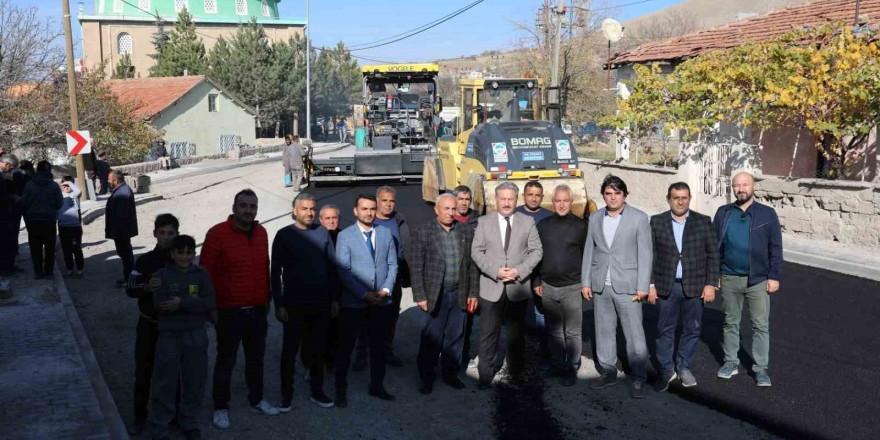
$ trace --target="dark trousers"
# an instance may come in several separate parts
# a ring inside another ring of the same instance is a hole
[[[392,302],[396,312],[395,316],[392,319],[392,326],[388,337],[385,342],[386,348],[385,352],[387,356],[393,354],[393,342],[396,331],[396,327],[400,313],[400,306],[402,299],[402,287],[399,280],[395,282],[392,291]],[[368,352],[368,335],[366,329],[363,329],[358,335],[357,343],[356,347],[357,349],[356,356],[361,359],[366,359]]]
[[[253,406],[259,403],[263,398],[263,384],[265,345],[267,330],[267,306],[254,306],[234,309],[218,309],[218,321],[215,326],[217,337],[217,353],[213,378],[213,389],[212,394],[215,410],[228,409],[228,403],[230,399],[230,385],[232,372],[236,363],[239,346],[243,346],[245,357],[245,377],[248,390],[248,402]]]
[[[134,415],[135,419],[141,421],[146,420],[148,412],[148,407],[152,375],[155,359],[155,351],[158,339],[158,327],[156,323],[148,320],[141,316],[138,321],[136,329],[135,354],[135,380],[133,396]]]
[[[467,313],[463,337],[462,364],[463,367],[466,367],[469,362],[471,358],[471,341],[473,329],[473,326],[475,318],[475,314]]]
[[[56,222],[52,221],[33,221],[26,221],[29,239],[28,238],[35,275],[47,276],[52,275],[55,262],[56,228]]]
[[[385,352],[387,339],[392,326],[394,316],[397,312],[393,305],[386,305],[382,306],[371,306],[364,308],[342,308],[340,312],[340,344],[335,363],[336,371],[336,392],[347,391],[347,374],[350,363],[352,350],[355,346],[355,340],[362,329],[366,329],[370,353],[370,389],[382,389],[386,366]]]
[[[17,239],[18,231],[17,227],[13,232],[11,224],[0,223],[0,275],[10,274],[14,266],[18,245]],[[6,214],[0,213],[1,216]]]
[[[133,250],[130,237],[119,237],[113,239],[117,253],[122,262],[123,268],[123,277],[126,281],[131,274],[134,264],[134,259]]]
[[[71,227],[59,226],[58,230],[65,264],[68,271],[74,270],[74,262],[76,270],[82,270],[84,266],[84,258],[82,248],[82,237],[83,231],[82,227]]]
[[[691,370],[692,365],[700,338],[701,326],[703,311],[703,303],[700,297],[691,298],[684,296],[681,283],[673,283],[672,290],[667,298],[660,297],[657,302],[658,310],[658,334],[656,344],[656,354],[663,372]],[[677,361],[673,362],[676,329],[680,320],[682,326]]]
[[[199,427],[199,415],[207,378],[207,359],[208,339],[206,329],[202,326],[192,330],[167,332],[160,332],[156,349],[154,373],[152,380],[152,392],[149,418],[157,434],[167,433],[167,427],[176,416],[180,427],[186,432]],[[179,402],[175,402],[175,395],[180,385],[182,390]]]
[[[506,293],[502,293],[501,299],[496,302],[491,302],[481,297],[479,301],[481,310],[480,335],[480,349],[478,369],[481,382],[491,381],[495,373],[495,360],[498,349],[498,341],[502,325],[507,328],[507,353],[508,369],[511,375],[519,375],[524,372],[525,362],[525,337],[524,330],[528,301],[510,301]]]
[[[572,373],[577,371],[581,362],[582,340],[582,304],[583,298],[580,291],[580,284],[560,287],[555,287],[545,282],[543,286],[543,295],[542,299],[546,320],[546,328],[549,338],[549,345],[553,358],[554,366],[561,371]]]
[[[284,402],[292,401],[293,394],[295,367],[297,353],[302,349],[304,363],[310,370],[310,383],[312,394],[318,394],[323,393],[324,370],[322,357],[314,354],[323,353],[330,314],[330,307],[328,303],[300,304],[287,306],[288,316],[288,322],[283,325],[283,342],[280,367],[281,381],[281,394]]]
[[[464,342],[463,336],[467,313],[461,309],[458,303],[458,292],[452,291],[441,294],[435,307],[428,315],[427,321],[421,332],[421,340],[417,360],[421,381],[432,382],[436,377],[436,368],[438,357],[441,358],[441,375],[446,378],[457,376],[461,367],[463,346]]]

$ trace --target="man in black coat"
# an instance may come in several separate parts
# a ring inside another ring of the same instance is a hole
[[[103,152],[98,155],[98,159],[95,164],[95,173],[101,184],[99,195],[103,195],[107,193],[110,186],[109,181],[109,175],[111,168],[107,158],[107,154]]]
[[[17,197],[12,186],[11,174],[18,165],[18,160],[13,154],[3,154],[0,158],[0,290],[5,291],[9,288],[8,282],[3,277],[12,273],[14,265],[16,251],[18,243],[16,239],[20,223],[14,225],[13,219],[18,218],[15,214]]]
[[[710,217],[688,209],[691,198],[689,186],[685,183],[679,182],[669,186],[667,197],[670,210],[652,217],[651,222],[654,255],[652,277],[648,300],[659,308],[656,354],[662,370],[657,383],[657,391],[666,391],[673,380],[680,378],[683,387],[691,387],[697,385],[691,369],[699,341],[704,303],[713,302],[720,275],[720,259],[715,232]],[[680,317],[683,328],[678,345],[679,349],[677,360],[673,360],[676,328]]]
[[[138,228],[134,194],[130,187],[125,183],[124,175],[121,171],[115,170],[109,173],[109,182],[113,190],[106,204],[105,217],[105,237],[114,240],[115,247],[118,255],[122,261],[123,267],[123,277],[115,283],[117,288],[124,288],[132,271],[134,263],[133,249],[131,243],[131,237],[138,236]]]
[[[455,221],[455,198],[449,194],[443,194],[437,200],[435,206],[436,220],[417,227],[413,234],[413,245],[410,250],[413,299],[420,309],[429,315],[421,334],[421,342],[418,357],[418,365],[421,382],[420,393],[431,394],[438,358],[441,359],[441,379],[453,388],[461,389],[465,386],[458,377],[461,368],[464,339],[464,327],[467,313],[476,309],[479,293],[479,270],[470,256],[474,230],[463,226]]]

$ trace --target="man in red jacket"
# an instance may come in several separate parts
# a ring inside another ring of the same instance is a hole
[[[258,206],[258,198],[252,190],[246,188],[235,195],[232,215],[224,222],[217,224],[208,231],[202,250],[200,264],[210,275],[216,290],[216,328],[217,350],[213,381],[214,425],[221,429],[227,429],[230,425],[228,411],[229,406],[231,374],[236,361],[239,345],[243,345],[246,363],[245,372],[249,402],[253,412],[265,415],[279,415],[279,410],[263,399],[263,376],[269,293],[269,260],[267,231],[255,220]]]

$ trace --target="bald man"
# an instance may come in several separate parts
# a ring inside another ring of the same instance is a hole
[[[456,209],[456,198],[450,194],[443,194],[436,200],[435,207],[436,220],[415,228],[412,238],[411,268],[413,299],[420,309],[427,314],[427,321],[421,333],[421,342],[418,357],[418,366],[421,382],[419,390],[422,394],[431,394],[436,376],[436,366],[439,358],[441,362],[441,378],[449,387],[462,390],[465,386],[458,376],[460,371],[464,340],[464,330],[467,313],[476,309],[479,290],[479,270],[470,256],[474,230],[455,221]]]
[[[781,228],[777,215],[773,209],[754,200],[755,176],[746,172],[739,172],[732,178],[732,188],[736,198],[735,202],[720,207],[716,213],[713,222],[716,230],[721,261],[721,293],[725,318],[723,329],[723,347],[726,360],[717,373],[718,378],[728,379],[739,373],[740,324],[744,304],[747,302],[753,331],[752,345],[753,369],[758,387],[771,387],[771,381],[768,373],[769,359],[769,329],[770,295],[779,290],[782,271],[783,255]]]

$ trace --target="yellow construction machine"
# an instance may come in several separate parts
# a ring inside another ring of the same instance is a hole
[[[461,114],[458,118],[454,135],[440,137],[437,147],[437,154],[425,159],[422,184],[424,200],[433,202],[439,194],[453,189],[459,185],[466,185],[472,190],[473,208],[478,212],[494,212],[494,189],[503,182],[514,182],[520,189],[520,204],[525,184],[530,181],[540,181],[545,190],[542,206],[552,210],[552,194],[557,185],[566,184],[572,189],[573,211],[579,217],[596,211],[596,204],[587,195],[582,170],[578,169],[578,159],[571,140],[558,125],[546,120],[546,108],[543,104],[544,85],[540,79],[519,78],[515,79],[460,79],[461,97]]]

